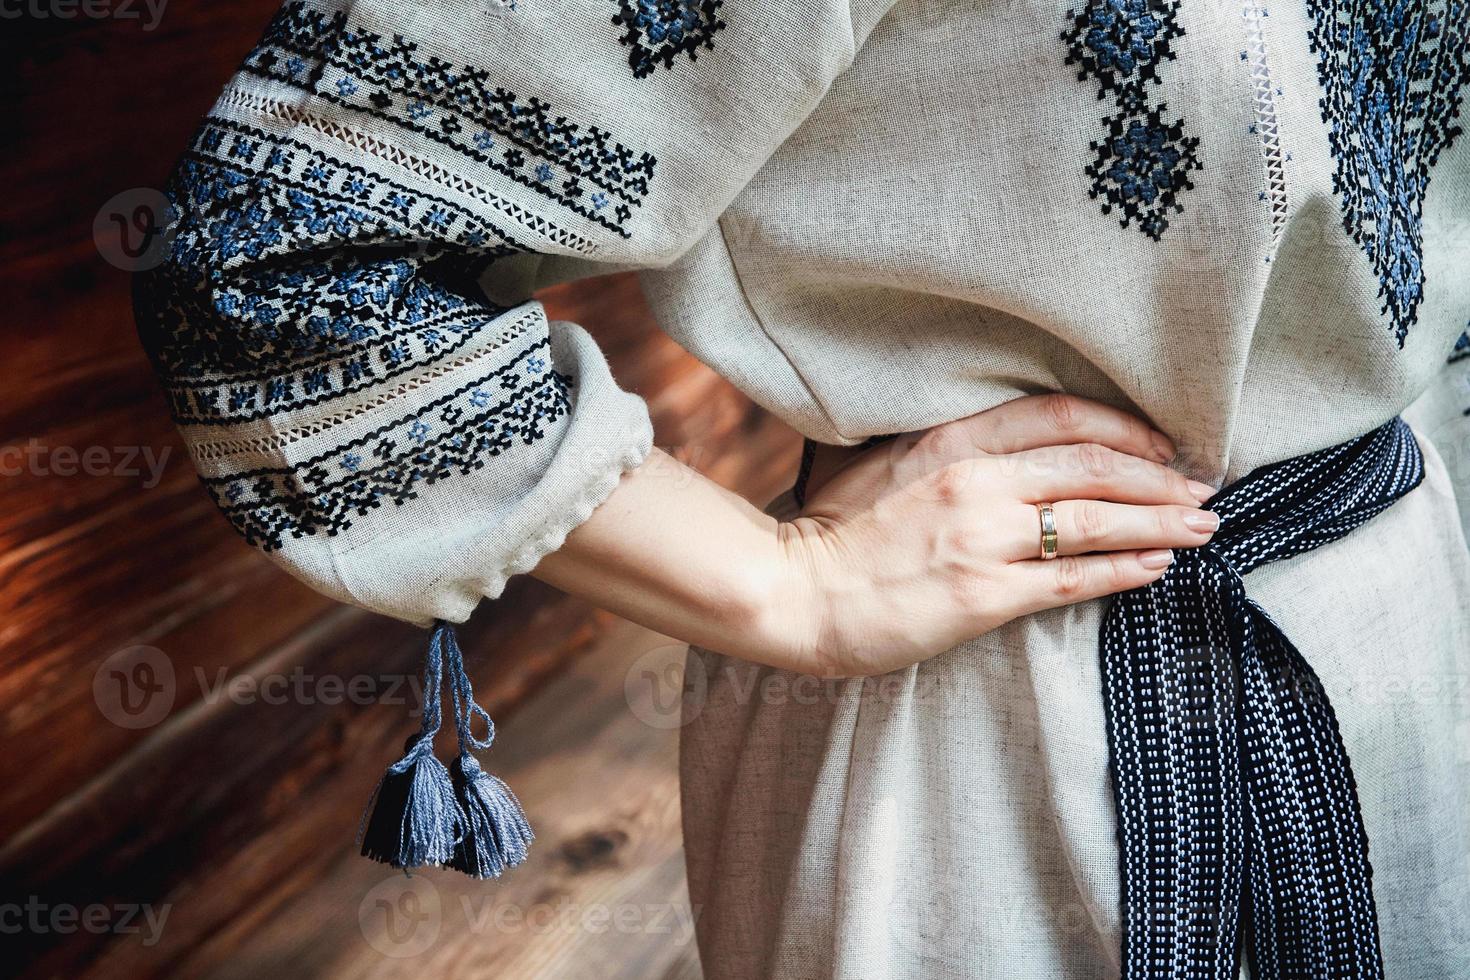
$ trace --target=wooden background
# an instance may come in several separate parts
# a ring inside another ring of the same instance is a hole
[[[498,884],[437,872],[410,879],[356,856],[353,839],[368,792],[415,725],[400,681],[416,674],[425,638],[417,630],[321,600],[238,541],[198,485],[133,333],[126,275],[103,258],[118,243],[93,240],[93,219],[117,192],[158,186],[187,137],[272,13],[277,0],[171,0],[154,30],[138,19],[32,16],[0,23],[9,125],[0,263],[4,282],[0,422],[0,712],[0,974],[62,977],[289,977],[495,976],[501,978],[698,977],[680,855],[674,729],[664,722],[683,651],[675,644],[523,579],[461,632],[476,685],[502,732],[487,762],[520,792],[540,836],[529,863]],[[799,440],[658,333],[629,277],[581,283],[548,296],[558,315],[582,321],[605,345],[621,383],[649,399],[661,444],[727,486],[764,500],[791,482]],[[146,660],[167,711],[145,728],[115,724],[125,681],[147,681],[128,657]],[[167,459],[156,486],[138,454]],[[90,473],[68,474],[91,451]]]

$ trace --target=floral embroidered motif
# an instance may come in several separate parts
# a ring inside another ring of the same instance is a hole
[[[138,326],[181,426],[224,426],[220,439],[193,438],[191,448],[215,502],[248,542],[272,551],[293,537],[338,533],[384,503],[403,504],[435,481],[481,469],[494,457],[545,438],[569,414],[574,380],[554,370],[544,316],[537,303],[509,309],[488,301],[479,283],[489,265],[528,249],[495,223],[501,221],[586,255],[596,244],[495,193],[485,173],[453,173],[310,110],[318,99],[376,114],[398,126],[441,135],[447,146],[484,157],[489,168],[619,232],[647,190],[655,162],[617,143],[605,131],[570,124],[537,99],[524,102],[487,82],[488,72],[417,57],[414,43],[349,30],[345,0],[288,3],[241,70],[308,92],[316,98],[284,101],[238,88],[226,92],[181,159],[167,185],[171,239],[167,261],[134,280]],[[338,146],[368,162],[365,166],[337,159]]]
[[[202,481],[218,505],[246,541],[267,551],[281,548],[287,535],[297,538],[325,532],[329,537],[352,526],[354,516],[365,516],[385,502],[400,505],[416,497],[421,486],[484,468],[487,461],[519,443],[528,445],[544,437],[548,426],[570,412],[570,379],[549,368],[536,352],[546,349],[548,340],[541,338],[497,370],[346,443],[288,467],[257,469]],[[541,368],[532,371],[526,362],[538,359]]]
[[[1108,134],[1090,144],[1096,159],[1085,170],[1093,182],[1089,196],[1101,200],[1104,215],[1119,211],[1123,228],[1136,221],[1140,230],[1157,241],[1168,227],[1168,215],[1184,210],[1177,198],[1184,191],[1194,188],[1188,173],[1200,169],[1197,137],[1185,136],[1184,119],[1166,122],[1167,104],[1149,105],[1148,87],[1159,82],[1158,70],[1164,62],[1176,58],[1171,43],[1184,33],[1176,18],[1181,0],[1091,0],[1084,9],[1070,11],[1071,26],[1060,35],[1070,49],[1065,63],[1079,66],[1078,79],[1097,83],[1100,100],[1111,96],[1118,110],[1103,119]]]
[[[620,41],[630,47],[629,63],[636,78],[644,78],[651,74],[660,62],[668,69],[679,54],[687,54],[691,61],[697,60],[697,50],[702,47],[713,51],[713,35],[727,26],[719,17],[718,10],[724,0],[618,0],[620,12],[611,19],[613,24],[627,29]]]
[[[1470,7],[1462,0],[1400,0],[1390,3],[1348,3],[1343,0],[1307,0],[1316,25],[1309,38],[1319,58],[1319,79],[1325,94],[1319,103],[1337,165],[1333,188],[1341,199],[1344,229],[1367,254],[1380,281],[1380,296],[1401,348],[1416,319],[1424,288],[1422,212],[1432,166],[1462,132],[1456,121],[1470,69]]]
[[[599,126],[573,124],[538,97],[522,100],[492,79],[492,70],[471,65],[459,67],[434,55],[420,56],[417,43],[397,34],[390,38],[349,26],[342,12],[329,17],[303,0],[283,6],[243,65],[243,71],[311,91],[315,96],[405,128],[450,148],[498,175],[531,189],[583,217],[629,238],[625,225],[648,192],[658,162],[652,154],[628,148]],[[595,193],[615,202],[611,208],[592,206],[589,199]]]
[[[387,180],[300,143],[211,116],[198,132],[168,185],[176,234],[169,264],[138,281],[151,315],[139,319],[143,338],[161,372],[177,423],[220,425],[249,421],[323,402],[440,361],[466,345],[506,310],[465,300],[477,270],[493,259],[525,250],[502,230],[444,198]],[[340,253],[312,261],[283,262],[307,241],[361,245],[429,241],[412,260],[402,254],[358,262]]]

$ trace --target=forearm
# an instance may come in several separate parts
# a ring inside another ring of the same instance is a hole
[[[612,495],[533,572],[537,577],[643,625],[716,651],[802,673],[866,677],[908,667],[1023,616],[1148,585],[1164,575],[1176,549],[1206,545],[1219,522],[1200,505],[1215,492],[1167,467],[1174,448],[1162,434],[1118,410],[1067,396],[1027,396],[882,447],[818,457],[801,516],[783,524],[658,451],[624,477]],[[1060,545],[1049,557],[1041,555],[1039,503],[1052,507]]]
[[[788,556],[778,521],[656,448],[642,465],[625,474],[609,498],[532,572],[535,577],[628,619],[681,640],[744,659],[800,671],[809,669],[810,644],[801,608],[804,590]]]

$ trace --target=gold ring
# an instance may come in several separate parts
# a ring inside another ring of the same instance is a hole
[[[1058,540],[1054,509],[1051,503],[1041,503],[1036,505],[1039,513],[1041,529],[1041,559],[1046,560],[1055,559],[1058,555]]]

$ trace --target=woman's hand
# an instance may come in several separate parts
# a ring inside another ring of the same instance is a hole
[[[729,655],[802,673],[841,676],[883,673],[922,661],[1024,614],[1140,586],[1162,575],[1171,557],[1167,549],[1205,544],[1215,523],[1198,505],[1214,491],[1164,467],[1174,451],[1168,440],[1133,417],[1092,402],[1056,395],[1022,398],[980,414],[861,452],[836,448],[819,457],[802,516],[785,524],[658,450],[623,478],[608,499],[533,571],[536,577],[651,629]],[[1054,503],[1062,556],[1041,561],[1038,502]]]
[[[1166,468],[1174,449],[1167,439],[1138,419],[1100,404],[1064,395],[1023,397],[985,412],[862,451],[810,489],[801,516],[779,528],[789,582],[784,616],[809,648],[797,658],[815,665],[814,672],[829,676],[878,674],[919,662],[1028,613],[1132,589],[1161,577],[1172,560],[1171,549],[1206,544],[1219,521],[1199,506],[1215,491]],[[1061,557],[1041,560],[1038,503],[1053,503]]]

